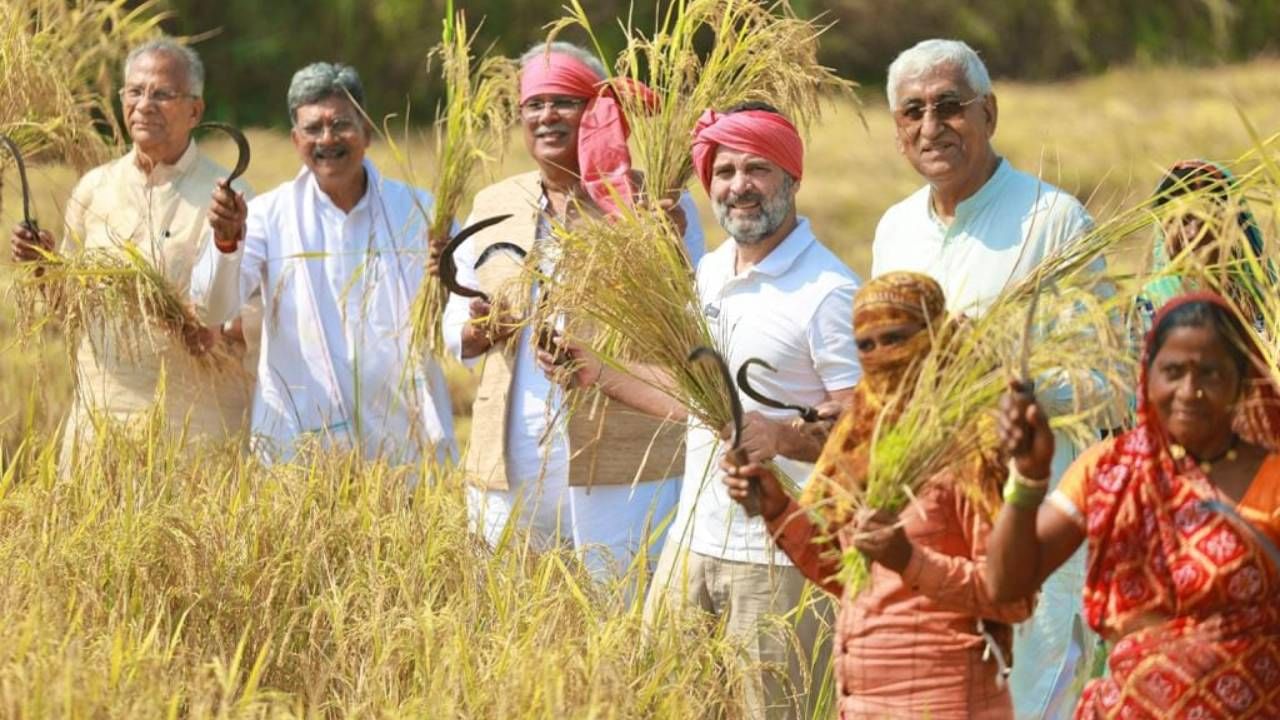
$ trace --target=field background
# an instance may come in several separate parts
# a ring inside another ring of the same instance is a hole
[[[1241,112],[1266,136],[1280,129],[1280,62],[1264,59],[1212,68],[1130,67],[1076,80],[1042,83],[996,80],[1000,116],[994,146],[1013,163],[1077,194],[1099,219],[1143,200],[1158,181],[1162,167],[1191,156],[1230,161],[1252,146]],[[870,245],[876,223],[885,209],[921,185],[918,178],[895,149],[892,120],[880,90],[860,90],[861,107],[847,103],[833,104],[807,140],[806,174],[798,200],[800,211],[810,217],[820,238],[864,278],[870,271]],[[69,374],[55,337],[41,348],[23,351],[12,346],[8,308],[0,308],[0,341],[5,360],[0,386],[0,448],[11,448],[30,426],[47,433],[59,419],[70,392]],[[431,187],[432,162],[430,129],[406,128],[394,119],[389,125],[404,158],[398,161],[383,138],[375,142],[370,155],[387,175]],[[292,177],[301,165],[285,132],[266,128],[249,131],[254,156],[246,180],[260,193]],[[77,176],[67,167],[37,166],[32,172],[38,216],[45,227],[55,227]],[[465,371],[455,366],[449,373],[461,429],[466,431],[473,384]],[[533,168],[515,131],[498,177]],[[693,187],[710,247],[725,238],[710,212],[704,191]],[[21,209],[13,182],[3,186],[2,226],[12,227]],[[235,160],[231,143],[211,137],[207,150],[227,166]],[[0,288],[8,284],[7,267],[0,270]],[[373,107],[370,112],[379,117],[385,109]]]
[[[468,532],[459,477],[443,472],[407,491],[419,469],[391,468],[325,452],[265,469],[234,448],[174,443],[152,424],[101,435],[70,475],[59,473],[54,433],[71,395],[70,369],[57,332],[21,347],[14,336],[7,247],[0,271],[0,493],[0,717],[171,718],[397,717],[573,719],[739,717],[741,649],[701,622],[668,618],[646,631],[632,601],[647,569],[637,564],[619,583],[593,583],[572,551],[533,552],[518,531],[487,548]],[[800,206],[824,241],[865,277],[875,222],[887,207],[920,185],[896,149],[880,85],[892,55],[925,36],[961,37],[977,47],[994,71],[1001,113],[995,146],[1016,165],[1076,193],[1100,219],[1145,200],[1164,167],[1187,156],[1230,160],[1252,146],[1241,111],[1265,137],[1280,129],[1280,62],[1265,58],[1279,51],[1280,3],[1273,0],[1037,0],[1012,4],[1006,0],[794,0],[798,12],[840,22],[823,40],[822,60],[863,84],[861,109],[838,104],[810,134]],[[293,176],[300,164],[284,132],[284,95],[290,71],[316,59],[340,59],[358,66],[369,90],[368,112],[376,117],[412,110],[404,167],[380,140],[371,153],[386,174],[431,188],[430,130],[421,129],[439,95],[424,58],[437,39],[445,0],[318,0],[311,2],[160,0],[169,33],[197,37],[209,72],[207,117],[249,126],[254,156],[247,180],[261,192]],[[459,0],[499,52],[514,55],[538,39],[553,7],[544,0]],[[72,167],[33,167],[38,219],[54,229],[78,174]],[[589,0],[589,14],[610,43],[608,27],[629,13],[630,0]],[[463,370],[449,369],[453,398],[464,434],[473,384]],[[0,228],[12,228],[21,209],[10,171],[0,194]],[[517,138],[496,177],[531,168]],[[1255,206],[1268,237],[1275,238],[1276,216],[1269,198]],[[723,239],[697,189],[711,246]],[[233,149],[214,139],[208,151],[227,164]],[[654,10],[638,8],[636,26],[652,26]],[[5,9],[61,0],[1,0]],[[112,0],[129,9],[155,0]]]

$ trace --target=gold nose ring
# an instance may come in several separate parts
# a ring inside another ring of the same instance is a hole
[[[1204,397],[1204,393],[1203,389],[1197,389],[1195,393],[1195,398],[1200,399]]]

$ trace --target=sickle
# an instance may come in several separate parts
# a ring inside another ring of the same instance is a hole
[[[728,455],[731,462],[739,466],[747,464],[747,457],[741,447],[741,442],[744,425],[744,411],[733,382],[733,378],[726,362],[721,354],[714,349],[704,346],[698,346],[691,351],[688,357],[689,362],[714,362],[728,393],[733,427],[733,435]],[[745,512],[750,517],[758,516],[760,512],[758,479],[751,478],[749,488],[749,495],[742,504]]]
[[[32,216],[31,207],[31,196],[29,182],[27,177],[24,159],[16,143],[7,135],[0,133],[0,143],[5,146],[14,160],[18,171],[23,204],[23,225],[27,230],[38,233],[38,225]]]
[[[483,266],[491,257],[499,252],[506,252],[514,255],[522,261],[527,258],[528,252],[523,248],[513,243],[507,242],[495,242],[484,249],[479,256],[475,264],[476,269]]]
[[[480,231],[510,218],[513,214],[503,214],[478,221],[468,226],[457,233],[442,250],[438,265],[438,275],[443,285],[449,292],[463,297],[476,298],[489,302],[489,296],[482,291],[464,286],[457,282],[457,268],[454,256],[455,251],[466,239]]]
[[[246,137],[242,131],[229,124],[211,121],[202,123],[195,128],[201,130],[211,129],[220,131],[229,136],[236,145],[238,152],[237,161],[226,182],[228,186],[235,180],[242,176],[249,166],[251,156],[250,147]]]
[[[232,193],[231,183],[243,175],[249,165],[251,156],[250,147],[246,137],[241,130],[229,124],[211,121],[197,125],[195,130],[217,130],[229,136],[237,147],[238,155],[235,166],[225,181],[227,190]],[[236,244],[225,245],[219,242],[215,234],[214,244],[221,252],[229,254],[236,252]]]
[[[753,357],[745,361],[740,367],[736,376],[738,388],[746,395],[762,405],[775,409],[796,411],[804,422],[816,422],[820,419],[817,410],[811,406],[784,403],[769,397],[755,390],[750,384],[747,370],[753,365],[761,366],[772,372],[777,372],[776,368],[763,359]]]

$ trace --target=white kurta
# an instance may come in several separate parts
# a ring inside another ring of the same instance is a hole
[[[427,243],[426,230],[433,202],[431,194],[382,177],[366,158],[367,192],[349,213],[335,206],[305,167],[293,180],[250,202],[244,244],[235,254],[221,254],[211,244],[193,273],[192,297],[212,321],[219,321],[259,292],[264,304],[263,341],[252,419],[255,447],[268,459],[289,460],[302,440],[314,437],[327,446],[360,447],[365,457],[412,463],[422,457],[444,460],[455,453],[450,399],[440,366],[431,359],[414,360],[410,350],[411,306],[424,274]]]
[[[1091,216],[1075,197],[1037,178],[1015,169],[1003,158],[993,176],[972,196],[961,202],[950,225],[943,224],[933,211],[929,185],[889,209],[878,224],[873,249],[873,276],[900,270],[922,272],[936,279],[944,290],[949,310],[980,315],[1006,287],[1028,276],[1044,258],[1076,240],[1093,226]],[[1010,684],[1018,718],[1040,718],[1069,647],[1072,617],[1081,610],[1085,552],[1083,548],[1044,583],[1035,615],[1017,629],[1013,651],[1015,660]],[[1055,484],[1078,453],[1066,437],[1059,436],[1051,475]],[[1067,402],[1071,387],[1050,390],[1058,402]]]
[[[565,394],[546,377],[535,361],[531,328],[523,328],[517,345],[507,423],[507,465],[511,489],[503,491],[467,488],[473,523],[492,544],[514,516],[542,546],[561,542],[587,551],[585,561],[595,576],[602,578],[621,574],[639,552],[646,550],[655,561],[664,537],[649,531],[670,515],[679,494],[680,478],[626,485],[569,486],[568,433],[560,408]],[[469,317],[470,299],[451,295],[444,320],[444,334],[456,357],[461,357],[461,333]],[[679,200],[688,220],[684,240],[693,263],[703,254],[704,238],[695,203],[686,191]],[[454,254],[461,285],[478,287],[474,267],[477,258],[472,242],[464,242]],[[484,208],[476,208],[468,222],[483,217]],[[550,235],[546,227],[538,228],[541,238]],[[549,419],[561,419],[550,428]],[[464,361],[473,366],[480,358]],[[472,443],[487,440],[474,437]]]

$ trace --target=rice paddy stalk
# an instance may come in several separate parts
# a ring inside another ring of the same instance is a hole
[[[750,0],[680,0],[667,7],[650,37],[627,25],[625,47],[613,65],[619,79],[646,84],[659,99],[656,109],[641,93],[618,92],[619,102],[630,127],[633,163],[644,170],[648,198],[673,196],[685,187],[693,173],[689,140],[704,109],[724,110],[746,101],[763,101],[776,107],[805,129],[818,117],[823,100],[835,95],[852,96],[853,84],[817,62],[817,40],[824,28],[796,17],[787,3],[764,4]],[[688,354],[697,345],[724,349],[724,338],[714,338],[702,315],[693,272],[678,229],[666,214],[652,207],[642,195],[641,202],[606,219],[583,212],[573,222],[554,228],[559,248],[554,272],[538,278],[555,300],[548,313],[565,318],[566,333],[583,342],[607,364],[626,373],[635,361],[658,367],[671,382],[658,387],[650,373],[638,375],[686,406],[692,416],[711,428],[725,427],[731,419],[727,388],[712,368],[688,361]],[[570,27],[579,27],[601,48],[581,2],[571,1],[568,16],[550,26],[549,41]]]
[[[430,237],[437,242],[446,242],[463,205],[474,192],[483,167],[494,167],[500,162],[510,128],[518,113],[518,67],[509,57],[483,56],[477,63],[472,54],[473,37],[469,34],[464,11],[454,12],[452,0],[447,3],[442,42],[431,54],[439,60],[446,93],[443,108],[436,120],[436,173],[433,185],[435,204],[430,217]],[[441,319],[448,293],[437,276],[424,277],[411,312],[414,324],[411,343],[414,347],[437,356],[445,352]]]
[[[113,248],[92,248],[69,254],[49,253],[38,263],[41,273],[27,273],[16,280],[14,291],[18,333],[24,339],[34,338],[47,323],[57,321],[68,336],[67,347],[73,360],[80,338],[88,338],[98,354],[108,350],[100,344],[108,342],[112,351],[134,361],[150,353],[161,339],[152,334],[158,331],[184,346],[198,363],[212,369],[230,369],[235,363],[230,352],[207,331],[186,297],[147,258],[135,244],[123,243]]]

